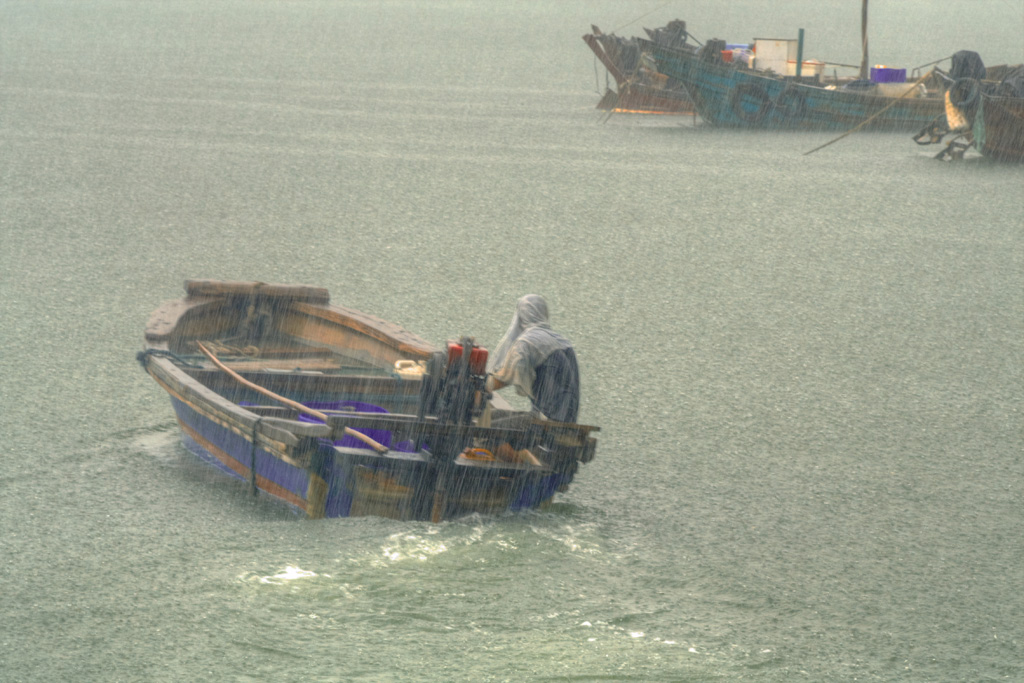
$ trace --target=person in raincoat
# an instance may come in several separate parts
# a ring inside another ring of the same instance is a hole
[[[533,411],[550,420],[561,422],[575,422],[579,413],[580,393],[578,365],[572,344],[568,339],[552,330],[548,322],[548,308],[545,299],[538,295],[531,294],[519,298],[511,324],[491,359],[491,368],[487,381],[487,391],[494,391],[510,385],[515,387],[517,393],[530,398]]]

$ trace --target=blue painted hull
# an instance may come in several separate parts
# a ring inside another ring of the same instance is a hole
[[[338,447],[324,440],[317,440],[315,449],[306,448],[305,455],[286,448],[283,452],[257,445],[254,449],[252,436],[226,426],[222,420],[172,395],[172,404],[182,431],[182,444],[202,461],[239,480],[286,503],[300,513],[310,514],[309,499],[316,487],[311,488],[311,479],[322,480],[323,517],[336,517],[372,515],[402,519],[428,519],[435,503],[436,477],[428,465],[429,459],[421,454],[397,453],[392,457],[381,457],[366,449]],[[571,482],[574,474],[567,472],[528,472],[454,465],[446,475],[450,480],[445,489],[454,493],[446,496],[447,517],[477,512],[490,514],[541,507],[549,503],[556,492]]]
[[[778,130],[849,130],[871,119],[864,129],[912,132],[919,130],[945,112],[940,98],[893,98],[840,89],[830,89],[765,75],[724,63],[705,61],[692,54],[647,43],[662,73],[683,83],[689,93],[701,118],[711,125],[736,128]]]
[[[309,473],[302,468],[291,465],[263,447],[254,448],[251,435],[243,436],[215,421],[178,398],[172,397],[171,401],[180,427],[183,445],[203,461],[231,476],[246,481],[284,501],[302,512],[306,512],[306,501],[309,485]]]

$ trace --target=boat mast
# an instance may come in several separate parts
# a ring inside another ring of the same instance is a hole
[[[860,79],[867,79],[869,74],[868,59],[868,39],[867,32],[868,10],[868,0],[862,0],[862,59],[860,69]]]

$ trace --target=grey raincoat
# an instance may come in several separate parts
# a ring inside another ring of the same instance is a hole
[[[502,383],[515,386],[517,393],[530,398],[534,409],[548,419],[563,422],[575,422],[578,415],[580,397],[578,364],[571,342],[563,336],[553,331],[548,322],[547,302],[540,295],[526,295],[519,300],[510,326],[491,358],[491,375]]]

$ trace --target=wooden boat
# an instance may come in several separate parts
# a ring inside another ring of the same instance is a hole
[[[606,92],[596,107],[601,110],[634,113],[676,114],[692,114],[694,110],[692,101],[682,84],[658,72],[651,56],[641,50],[636,40],[603,33],[597,26],[591,25],[592,33],[583,35],[583,39],[616,82],[616,91],[606,86]],[[644,29],[651,40],[686,50],[696,49],[686,43],[687,35],[684,22],[676,20],[659,29]]]
[[[913,138],[920,144],[939,144],[947,134],[954,134],[953,138],[936,157],[940,159],[961,159],[968,148],[973,147],[983,155],[998,161],[1024,163],[1024,67],[1018,67],[999,82],[987,81],[969,77],[958,79],[948,90],[945,96],[945,115],[937,119]]]
[[[579,463],[593,459],[596,427],[546,421],[520,411],[484,391],[486,351],[465,338],[440,349],[392,323],[348,308],[330,305],[328,291],[318,287],[190,279],[185,283],[186,297],[159,306],[150,317],[139,362],[170,397],[185,446],[204,461],[295,508],[311,518],[374,515],[394,518],[438,521],[473,513],[495,513],[545,506],[572,481]]]
[[[692,98],[697,112],[704,121],[715,126],[758,129],[846,130],[859,126],[866,129],[902,131],[918,130],[943,112],[943,101],[938,93],[930,94],[924,82],[895,84],[875,84],[867,80],[827,83],[819,76],[797,78],[749,68],[743,63],[724,61],[721,53],[725,45],[724,41],[710,40],[696,54],[651,42],[640,42],[654,57],[660,72],[683,83]]]
[[[999,161],[1014,162],[1019,163],[1024,162],[1024,98],[1016,97],[1004,97],[982,94],[972,121],[972,135],[975,146],[984,155]]]

